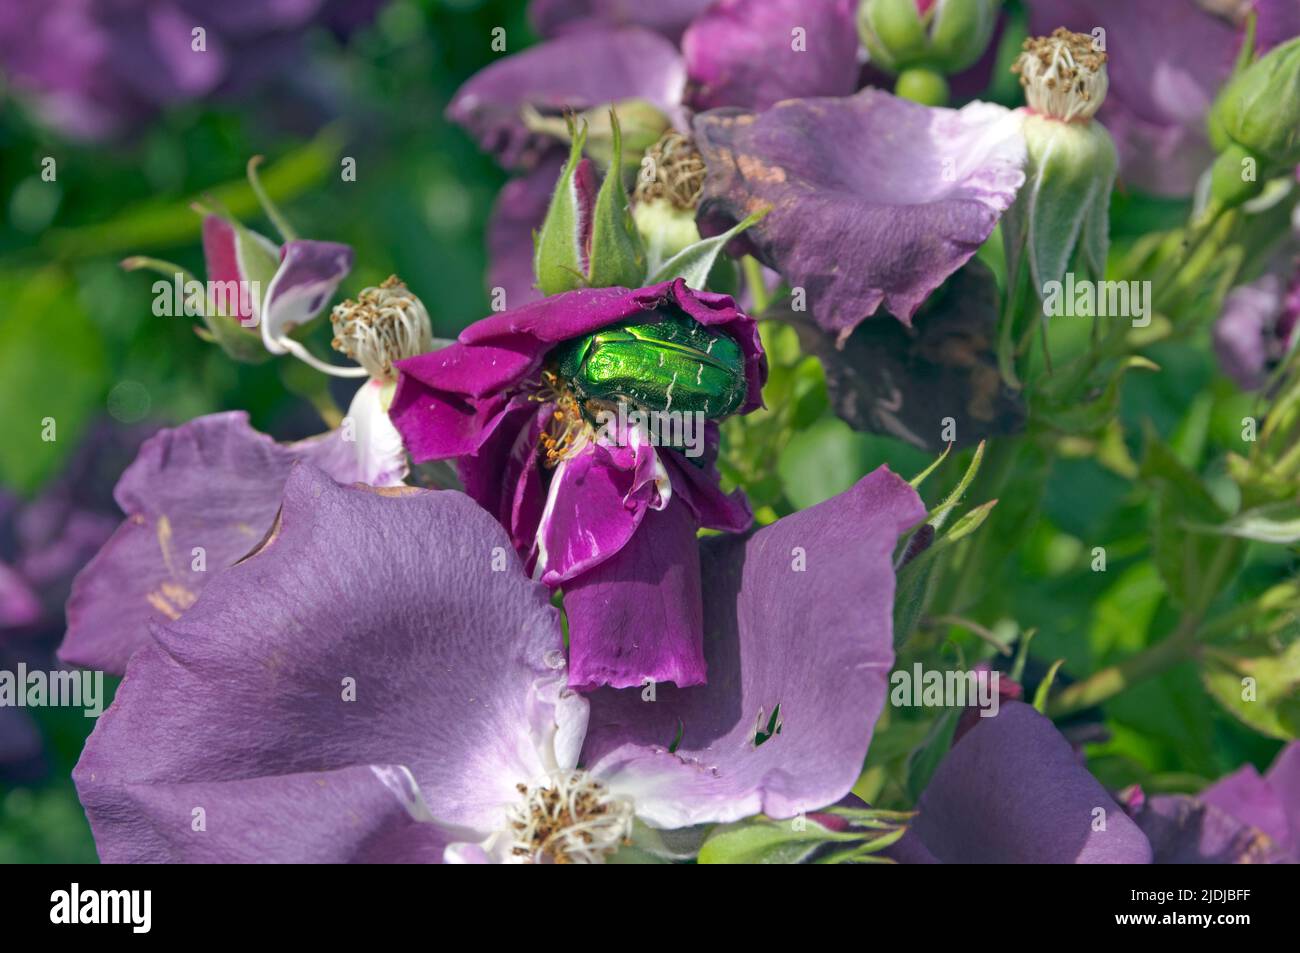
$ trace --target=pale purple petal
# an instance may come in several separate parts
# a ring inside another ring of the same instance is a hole
[[[720,0],[694,20],[681,40],[688,73],[688,102],[696,111],[731,105],[760,111],[788,97],[845,96],[855,91],[860,70],[855,12],[857,5],[853,0]]]
[[[250,428],[245,412],[232,412],[201,417],[178,428],[161,431],[144,444],[136,461],[124,472],[114,494],[127,518],[75,580],[68,606],[68,630],[59,655],[67,663],[121,673],[132,653],[147,642],[149,623],[179,618],[194,602],[208,580],[255,548],[272,525],[291,466],[298,459],[312,460],[330,468],[351,466],[351,456],[340,457],[330,435],[284,446]]]
[[[794,286],[804,288],[811,313],[823,329],[844,336],[882,304],[906,324],[928,295],[971,257],[990,234],[1023,182],[1025,153],[1016,115],[991,103],[972,103],[960,110],[933,109],[869,88],[852,97],[785,101],[760,114],[727,109],[702,114],[695,119],[696,140],[709,168],[698,218],[703,231],[713,235],[767,206],[771,213],[741,236],[741,242]]]
[[[447,110],[448,118],[467,129],[483,150],[492,153],[508,168],[531,166],[554,147],[555,140],[530,132],[520,115],[526,105],[544,114],[558,115],[568,108],[576,112],[627,99],[643,99],[679,123],[686,71],[674,44],[647,30],[633,27],[585,31],[562,36],[504,57],[475,74],[457,92]]]
[[[1300,860],[1300,743],[1293,742],[1282,750],[1265,776],[1261,777],[1253,766],[1248,765],[1210,786],[1198,795],[1198,800],[1216,807],[1240,821],[1264,832],[1281,848]]]
[[[134,655],[112,707],[101,717],[74,774],[103,858],[205,861],[255,855],[260,859],[406,860],[433,854],[446,835],[407,822],[438,823],[460,839],[478,839],[499,828],[519,783],[533,783],[551,769],[542,756],[549,746],[559,767],[573,766],[585,721],[586,703],[562,689],[563,674],[551,662],[562,646],[558,620],[544,587],[529,581],[513,558],[505,571],[493,571],[494,555],[509,542],[496,522],[464,495],[450,491],[341,487],[312,466],[299,465],[289,477],[277,530],[258,553],[214,577],[198,602],[177,622],[153,627],[154,641]],[[207,832],[191,836],[193,807],[205,807]]]
[[[874,723],[883,706],[892,659],[893,551],[901,532],[924,517],[925,507],[907,483],[882,467],[839,496],[755,531],[748,539],[732,536],[709,538],[702,546],[705,646],[709,683],[692,689],[658,685],[654,701],[642,701],[642,692],[604,689],[591,695],[591,724],[582,758],[592,771],[635,799],[638,816],[655,826],[670,827],[737,819],[760,811],[777,818],[830,805],[848,792],[860,773]],[[756,732],[767,727],[778,705],[780,731],[756,746]]]
[[[1022,702],[1005,701],[996,717],[982,718],[946,755],[918,803],[918,815],[909,831],[938,860],[945,863],[1150,863],[1151,847],[1144,835],[1082,763],[1075,751],[1049,720]]]

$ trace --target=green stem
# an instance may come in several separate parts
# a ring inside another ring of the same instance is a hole
[[[762,267],[759,262],[750,255],[746,255],[741,262],[747,287],[753,299],[753,311],[755,315],[762,316],[767,310],[770,303],[770,298],[763,280]]]
[[[1217,550],[1195,602],[1186,608],[1175,630],[1171,635],[1120,663],[1101,669],[1082,681],[1070,685],[1053,698],[1048,707],[1048,714],[1054,718],[1066,716],[1109,700],[1134,684],[1161,673],[1191,657],[1197,644],[1197,637],[1203,626],[1204,616],[1226,581],[1225,576],[1235,562],[1242,542],[1229,539]]]

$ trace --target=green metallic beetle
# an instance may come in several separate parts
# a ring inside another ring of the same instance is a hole
[[[658,320],[631,320],[564,343],[556,352],[556,370],[570,385],[584,408],[625,401],[645,411],[672,412],[700,412],[709,420],[719,420],[736,411],[743,404],[747,391],[744,356],[738,343],[728,335],[711,332],[680,309],[664,307],[651,312]]]

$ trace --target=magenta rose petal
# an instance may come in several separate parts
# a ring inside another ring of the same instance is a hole
[[[647,510],[634,537],[611,557],[564,584],[564,602],[569,621],[569,683],[572,688],[589,689],[605,684],[617,689],[643,686],[647,681],[684,687],[705,683],[703,643],[701,579],[696,520],[684,503],[674,499],[663,511]]]

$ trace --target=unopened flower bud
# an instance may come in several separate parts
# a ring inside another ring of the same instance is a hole
[[[394,275],[385,280],[379,287],[370,287],[363,290],[355,301],[350,299],[335,307],[330,315],[334,332],[333,347],[362,366],[374,380],[392,381],[396,377],[393,362],[432,351],[434,346],[429,316],[422,302]]]
[[[1238,73],[1222,90],[1211,112],[1209,123],[1212,140],[1221,151],[1212,174],[1212,197],[1229,208],[1259,193],[1268,179],[1300,162],[1300,36],[1276,47]]]
[[[1002,0],[864,0],[858,11],[859,34],[870,55],[873,64],[896,75],[910,68],[926,68],[940,74],[957,72],[970,66],[983,54],[993,34]]]

